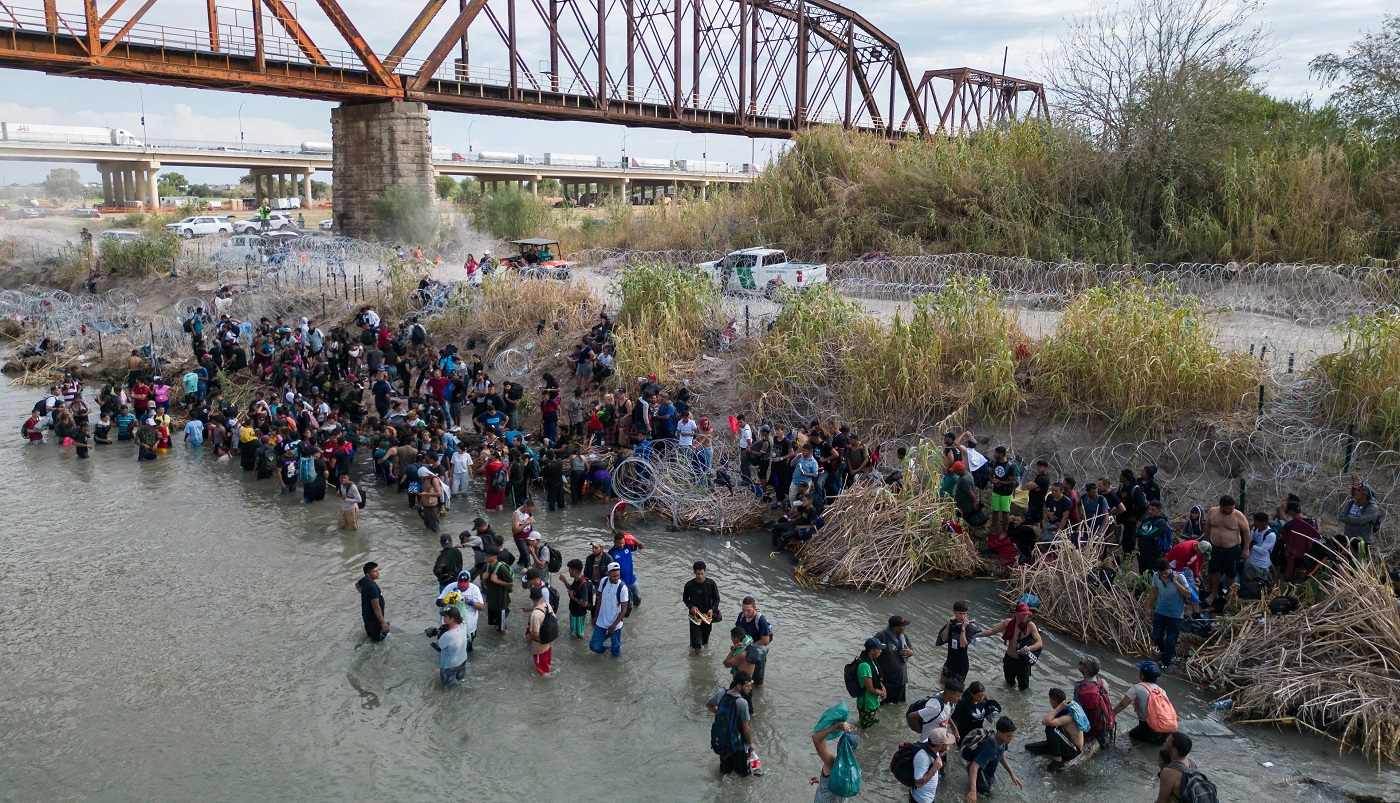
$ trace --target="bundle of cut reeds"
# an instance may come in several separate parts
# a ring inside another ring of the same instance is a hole
[[[1145,614],[1144,601],[1134,594],[1139,577],[1130,572],[1117,570],[1110,561],[1102,561],[1103,544],[1092,541],[1077,547],[1063,538],[1048,545],[1035,563],[1015,571],[1004,596],[1014,603],[1027,593],[1041,600],[1037,618],[1058,632],[1127,654],[1151,653],[1150,620]]]
[[[1296,721],[1327,734],[1377,760],[1400,761],[1400,611],[1381,566],[1338,561],[1331,566],[1324,598],[1289,615],[1266,615],[1263,603],[1248,603],[1200,648],[1187,667],[1193,678],[1210,683],[1233,699],[1232,716],[1288,724]]]
[[[799,562],[796,577],[803,584],[825,584],[897,593],[919,579],[968,577],[978,573],[982,563],[968,534],[949,532],[942,523],[958,520],[951,500],[940,498],[936,490],[913,489],[898,495],[876,481],[860,482],[841,494],[824,512],[825,526],[795,549]]]

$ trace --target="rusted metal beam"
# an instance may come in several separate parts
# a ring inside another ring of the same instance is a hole
[[[469,0],[447,31],[435,46],[418,72],[407,84],[408,90],[421,91],[427,84],[433,74],[443,62],[455,43],[464,36],[471,24],[486,5],[486,0]]]
[[[254,35],[255,57],[254,67],[257,72],[262,73],[266,71],[265,45],[263,36],[262,9],[258,0],[252,0],[252,8]]]
[[[447,0],[429,0],[413,22],[400,38],[383,61],[384,67],[388,70],[394,70],[417,41],[445,4]]]
[[[317,0],[318,4],[370,74],[383,86],[392,87],[401,87],[400,83],[393,73],[387,70],[340,6],[336,0]]]
[[[112,50],[131,30],[154,4],[157,0],[147,0],[136,12],[108,42],[102,46],[98,55],[106,57]]]
[[[280,0],[263,0],[275,18],[309,61],[319,66],[329,66],[329,62],[324,56],[284,3]]]
[[[85,19],[85,31],[87,39],[86,46],[89,53],[96,53],[100,45],[100,31],[101,25],[96,4],[97,0],[83,0]]]
[[[598,79],[596,97],[596,102],[600,111],[606,116],[607,106],[608,79],[606,50],[607,8],[608,0],[596,0],[597,12],[597,44],[596,51],[598,66]]]
[[[115,0],[106,13],[101,15],[99,19],[99,25],[105,25],[112,17],[124,4],[127,0]]]
[[[49,34],[54,35],[58,35],[58,29],[59,19],[56,4],[56,0],[44,0],[44,11],[46,28]]]
[[[207,11],[209,30],[209,39],[211,51],[218,53],[220,49],[220,33],[218,27],[218,14],[216,4],[216,0],[206,0],[207,4]]]

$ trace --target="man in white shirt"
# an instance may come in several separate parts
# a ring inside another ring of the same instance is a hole
[[[753,442],[754,436],[751,426],[747,423],[744,415],[738,415],[736,419],[738,426],[737,436],[740,455],[740,474],[745,488],[752,487],[751,466],[748,456],[748,447]]]
[[[483,593],[479,587],[472,582],[468,570],[459,573],[457,582],[444,588],[437,599],[438,605],[442,607],[454,607],[462,614],[466,634],[469,640],[467,651],[471,652],[478,625],[479,611],[485,610],[486,606]]]
[[[698,428],[698,424],[692,420],[691,412],[688,408],[683,416],[676,424],[676,430],[678,445],[685,448],[693,448],[694,436]]]
[[[621,632],[630,604],[629,590],[621,578],[621,566],[615,562],[608,565],[606,577],[600,582],[597,592],[598,606],[589,647],[592,652],[602,655],[605,643],[610,642],[612,656],[621,656]]]
[[[922,708],[908,715],[910,724],[919,726],[921,741],[928,741],[936,729],[950,728],[955,732],[957,727],[950,724],[951,717],[963,693],[963,684],[955,680],[948,680],[940,696],[930,697]]]
[[[450,461],[451,465],[452,477],[450,495],[465,493],[471,477],[471,471],[474,461],[467,449],[466,444],[459,442],[456,451],[452,453]]]

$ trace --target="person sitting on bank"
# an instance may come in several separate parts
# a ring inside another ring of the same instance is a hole
[[[1133,741],[1159,745],[1164,743],[1177,726],[1176,712],[1165,692],[1157,683],[1160,673],[1160,666],[1154,661],[1144,661],[1135,665],[1139,672],[1139,682],[1128,688],[1124,696],[1114,708],[1115,714],[1121,713],[1131,704],[1140,722],[1127,733]]]
[[[1051,709],[1042,719],[1042,724],[1045,728],[1046,740],[1026,744],[1026,750],[1036,755],[1049,755],[1052,759],[1045,769],[1053,773],[1062,771],[1067,763],[1078,757],[1083,751],[1085,745],[1084,736],[1089,726],[1088,718],[1079,703],[1068,699],[1064,691],[1058,688],[1050,688],[1047,693]]]

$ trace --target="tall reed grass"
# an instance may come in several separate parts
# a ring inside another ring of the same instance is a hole
[[[1035,356],[1032,388],[1063,413],[1110,419],[1122,425],[1152,425],[1182,414],[1214,414],[1238,411],[1242,396],[1260,384],[1263,367],[1243,355],[1222,351],[1211,342],[1216,330],[1199,299],[1179,293],[1174,284],[1150,286],[1134,282],[1091,289],[1069,303],[1055,330]]]
[[[1330,414],[1338,427],[1355,426],[1357,433],[1389,448],[1400,448],[1400,312],[1388,310],[1374,315],[1353,317],[1345,326],[1346,339],[1340,351],[1320,357],[1313,368],[1329,383],[1333,391],[1326,399]]]
[[[706,330],[717,326],[720,313],[719,293],[713,278],[697,268],[679,270],[656,264],[644,263],[624,269],[618,281],[621,302],[616,316],[617,370],[624,377],[654,375],[664,380],[700,355]]]

